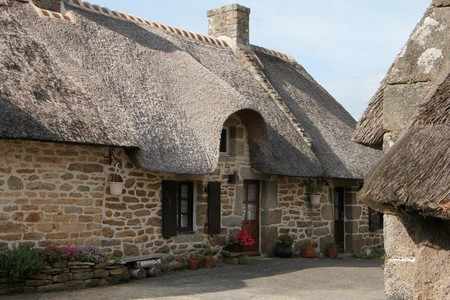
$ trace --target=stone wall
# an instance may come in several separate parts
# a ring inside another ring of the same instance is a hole
[[[369,229],[369,207],[357,199],[356,195],[359,190],[359,182],[358,184],[346,188],[345,199],[345,232],[346,252],[353,253],[359,253],[371,248],[384,246],[383,237],[383,230],[378,230],[372,233]]]
[[[218,168],[209,175],[181,175],[147,172],[133,165],[122,148],[113,150],[121,162],[120,174],[125,180],[123,195],[111,196],[106,178],[114,171],[107,156],[107,147],[26,141],[0,140],[0,250],[20,244],[39,247],[46,241],[51,240],[57,243],[77,246],[82,244],[100,246],[104,251],[119,256],[147,255],[155,253],[168,254],[164,262],[175,267],[186,253],[199,250],[209,237],[213,246],[225,245],[227,237],[240,229],[243,217],[244,180],[261,180],[261,252],[271,253],[278,234],[289,233],[297,236],[296,250],[302,241],[310,240],[320,248],[327,242],[333,239],[333,207],[329,189],[332,185],[324,187],[321,193],[321,204],[314,208],[305,194],[307,179],[266,175],[254,172],[250,165],[246,129],[237,116],[233,115],[224,123],[230,128],[230,155],[220,155]],[[179,234],[169,239],[163,239],[161,233],[162,210],[161,201],[161,180],[193,181],[194,185],[194,233]],[[221,181],[221,192],[222,226],[221,233],[211,238],[206,234],[207,212],[207,186],[209,181]],[[362,237],[366,247],[371,236],[365,232],[367,225],[360,219],[356,230]],[[235,184],[228,182],[228,174],[238,173],[239,179]],[[366,210],[359,208],[360,218],[364,218]],[[355,211],[361,205],[355,204]]]
[[[113,264],[99,263],[99,264],[79,262],[59,262],[53,266],[48,266],[39,273],[28,278],[21,283],[13,284],[9,283],[7,278],[0,278],[0,295],[15,293],[29,293],[44,292],[102,286],[124,282],[128,281],[130,277],[127,269],[124,265],[118,264]]]
[[[385,282],[386,298],[391,299],[448,299],[450,295],[450,251],[450,221],[431,218],[426,219],[421,216],[404,214],[397,216],[392,215],[386,216],[384,223],[385,229],[389,234],[385,236],[385,243],[387,258],[385,265]]]
[[[383,96],[383,127],[386,131],[383,137],[383,151],[388,152],[402,135],[416,116],[420,106],[427,99],[427,95],[434,84],[440,81],[440,76],[444,76],[448,73],[449,57],[449,50],[448,35],[444,34],[449,25],[450,0],[433,0],[430,7],[411,35],[409,40],[400,54],[387,78],[387,84]],[[418,215],[406,214],[399,210],[396,215],[386,214],[384,218],[385,245],[386,249],[385,276],[386,298],[391,299],[446,299],[450,297],[450,289],[448,284],[450,276],[448,262],[450,248],[445,240],[450,240],[444,228],[448,228],[448,221],[442,221],[445,226],[430,220],[423,219]],[[441,238],[434,238],[435,242],[424,242],[439,233]]]

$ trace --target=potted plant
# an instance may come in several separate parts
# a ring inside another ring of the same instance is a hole
[[[314,258],[316,255],[316,249],[311,245],[311,241],[307,241],[303,242],[300,248],[300,256],[308,258]]]
[[[198,257],[198,253],[194,252],[193,254],[192,252],[188,260],[188,268],[191,270],[196,270],[198,267],[199,261]]]
[[[255,241],[250,235],[247,230],[239,230],[235,236],[230,238],[228,243],[225,247],[225,251],[226,250],[230,252],[242,252],[244,247],[245,246],[249,246],[253,245]]]
[[[207,268],[211,268],[215,266],[215,261],[213,255],[214,257],[215,252],[212,248],[208,241],[208,243],[203,243],[204,261],[204,267]]]
[[[114,173],[110,175],[109,185],[110,189],[110,194],[113,195],[121,195],[123,191],[124,186],[124,182],[122,177],[118,174],[116,173]]]
[[[327,258],[328,257],[333,258],[337,257],[337,251],[335,243],[331,242],[325,245],[325,250]]]
[[[292,246],[296,238],[292,235],[286,234],[282,234],[277,238],[277,242],[274,249],[274,255],[278,257],[284,258],[288,258],[293,256],[293,251]]]
[[[311,202],[312,205],[315,206],[320,205],[321,197],[320,193],[322,192],[323,188],[323,183],[318,180],[313,181],[315,182],[310,183],[309,188],[309,194]]]

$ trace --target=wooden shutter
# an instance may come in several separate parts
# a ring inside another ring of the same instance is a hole
[[[177,199],[178,190],[176,181],[162,181],[162,234],[164,238],[168,238],[177,235]]]
[[[220,196],[221,186],[220,182],[209,182],[208,185],[208,234],[219,234],[221,227],[221,205]]]

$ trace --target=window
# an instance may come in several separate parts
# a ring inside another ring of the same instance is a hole
[[[220,147],[219,152],[222,154],[229,154],[229,128],[225,127],[222,130],[221,134]]]
[[[373,232],[374,231],[381,229],[383,229],[383,214],[378,212],[374,210],[369,207],[369,230]]]
[[[194,214],[194,203],[193,182],[178,182],[170,180],[164,180],[162,183],[162,234],[164,238],[169,238],[175,236],[180,232],[192,232],[194,229],[193,225],[195,217]],[[220,195],[220,182],[208,182],[208,234],[216,234],[220,233],[220,218],[221,214]]]
[[[177,231],[193,231],[193,199],[192,182],[184,182],[182,183],[178,183],[178,188],[177,211]]]

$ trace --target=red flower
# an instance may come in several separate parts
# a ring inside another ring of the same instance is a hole
[[[249,246],[253,245],[255,241],[250,235],[247,230],[240,230],[236,235],[234,239],[234,242],[245,246]]]

